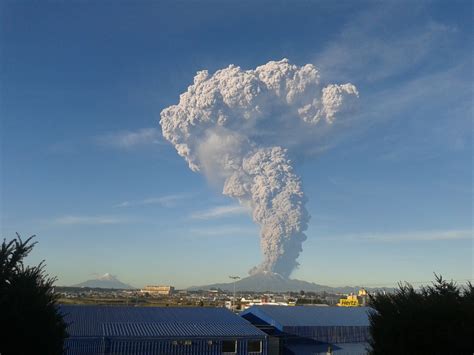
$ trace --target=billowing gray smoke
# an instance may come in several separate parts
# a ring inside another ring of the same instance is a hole
[[[223,194],[233,197],[252,210],[253,218],[261,227],[261,245],[264,256],[262,264],[252,269],[250,273],[269,271],[288,277],[297,265],[297,259],[301,251],[309,219],[309,215],[305,207],[306,200],[299,177],[294,173],[289,154],[300,155],[305,148],[300,142],[317,137],[317,132],[326,130],[340,114],[348,111],[358,96],[357,88],[353,84],[334,85],[321,85],[318,70],[311,63],[301,67],[290,64],[287,58],[277,62],[272,61],[253,70],[245,70],[232,65],[211,75],[206,71],[197,72],[192,85],[180,97],[179,103],[162,110],[160,121],[164,137],[171,142],[193,171],[202,171],[209,177],[223,184]]]

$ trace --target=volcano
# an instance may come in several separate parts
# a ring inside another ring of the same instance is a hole
[[[241,279],[235,282],[235,289],[241,292],[245,291],[254,292],[298,292],[302,290],[308,292],[322,292],[348,294],[348,293],[355,292],[362,288],[372,292],[377,291],[393,292],[393,288],[385,287],[367,288],[362,285],[358,286],[349,286],[333,287],[295,279],[286,278],[279,274],[272,272],[264,271]],[[228,283],[218,283],[209,285],[197,286],[193,286],[187,289],[190,290],[201,290],[220,289],[226,291],[232,292],[234,288],[234,282],[230,282]]]
[[[264,271],[241,279],[235,282],[235,288],[240,291],[267,292],[298,292],[301,290],[313,292],[344,292],[340,290],[347,290],[354,291],[353,287],[347,288],[349,287],[336,288],[300,280],[286,278],[277,273]],[[189,288],[189,290],[195,290],[218,289],[232,291],[234,286],[233,281],[228,283],[219,283],[202,286],[194,286]]]
[[[81,283],[70,286],[73,287],[85,287],[93,288],[116,289],[134,289],[134,287],[130,285],[124,283],[119,280],[113,275],[107,273],[95,279],[85,281]]]

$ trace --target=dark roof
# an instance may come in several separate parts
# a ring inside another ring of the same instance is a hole
[[[369,321],[368,314],[370,307],[328,307],[306,306],[253,306],[241,313],[241,316],[251,319],[256,317],[267,324],[272,325],[281,330],[285,327],[312,326],[316,327],[331,326],[369,326]],[[256,324],[254,320],[251,321]]]
[[[65,316],[65,320],[69,324],[68,331],[71,337],[150,337],[154,338],[159,337],[241,337],[253,336],[262,337],[266,335],[247,321],[224,308],[212,308],[194,307],[184,308],[162,307],[135,307],[113,306],[61,306],[61,311]]]

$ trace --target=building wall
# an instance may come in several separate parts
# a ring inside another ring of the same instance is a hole
[[[324,343],[306,344],[298,340],[289,342],[283,347],[283,350],[280,355],[328,355],[329,347],[334,355],[368,355],[368,344],[366,343],[323,344]]]
[[[64,355],[75,355],[96,354],[103,354],[103,340],[99,338],[79,337],[81,338],[66,338],[64,345]]]
[[[148,285],[141,290],[142,293],[146,293],[160,295],[170,295],[174,293],[174,288],[173,286],[153,285]]]
[[[281,342],[279,337],[271,336],[269,336],[268,341],[268,355],[280,355],[282,352],[282,347]]]
[[[282,329],[285,333],[328,343],[348,343],[367,342],[370,336],[369,327],[361,326],[322,326],[318,327],[312,326],[303,326],[291,327],[287,326]]]
[[[65,344],[65,355],[108,355],[159,355],[163,354],[174,355],[209,355],[226,354],[222,352],[222,341],[225,339],[191,339],[191,345],[185,345],[184,340],[172,339],[144,339],[122,338],[68,338]],[[246,354],[253,355],[267,355],[267,343],[266,338],[246,338],[244,339],[227,339],[230,340],[237,340],[237,354],[242,355]],[[258,340],[262,341],[262,352],[247,352],[247,340]],[[212,340],[212,346],[208,343]]]

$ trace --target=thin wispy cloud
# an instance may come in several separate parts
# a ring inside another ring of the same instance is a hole
[[[318,54],[315,61],[326,75],[337,76],[344,76],[348,75],[356,82],[364,81],[373,82],[404,73],[423,63],[426,63],[427,59],[433,60],[433,54],[449,42],[457,32],[456,27],[433,21],[422,21],[416,26],[404,29],[399,29],[395,36],[380,29],[380,23],[386,23],[390,27],[395,12],[401,11],[399,5],[394,2],[393,6],[381,5],[366,11],[361,12],[351,21],[344,26],[339,35],[327,48]],[[412,8],[412,13],[407,16],[414,17],[427,10],[420,4]]]
[[[471,64],[470,52],[461,50],[453,44],[463,38],[460,29],[455,25],[433,20],[414,21],[416,25],[402,28],[392,20],[398,16],[407,17],[407,22],[415,20],[427,12],[426,4],[416,3],[407,14],[406,8],[396,3],[376,5],[355,15],[352,20],[342,26],[340,32],[328,46],[317,53],[314,58],[314,62],[327,76],[344,82],[348,80],[367,89],[360,91],[362,110],[344,123],[352,128],[338,135],[339,139],[345,139],[349,135],[354,137],[362,134],[373,127],[395,119],[405,123],[405,130],[389,144],[380,143],[381,160],[397,160],[415,156],[422,159],[433,157],[441,151],[460,151],[468,148],[471,135],[472,90],[466,77]],[[412,139],[406,131],[423,131],[422,139]],[[397,31],[379,31],[382,22],[387,29],[393,28]],[[435,144],[441,149],[432,149]]]
[[[382,243],[391,243],[414,242],[426,242],[443,241],[466,240],[473,238],[473,231],[469,229],[456,229],[452,230],[443,230],[421,231],[411,231],[396,233],[375,233],[353,234],[323,238],[326,239],[330,239],[335,240],[340,239],[354,241],[358,241]]]
[[[95,216],[73,215],[69,215],[67,216],[62,216],[57,218],[52,221],[52,224],[59,225],[104,225],[124,223],[126,219],[112,216]]]
[[[177,205],[181,201],[189,198],[192,196],[189,194],[172,194],[174,195],[169,195],[157,197],[150,197],[145,199],[134,201],[124,201],[114,206],[115,207],[123,208],[136,206],[153,205],[160,205],[164,207],[172,207]]]
[[[127,130],[107,133],[103,135],[96,138],[98,144],[105,146],[121,149],[129,149],[140,146],[159,145],[164,144],[160,130],[156,128],[144,128],[133,131]]]
[[[220,218],[242,214],[248,213],[248,209],[246,207],[239,205],[224,205],[222,206],[218,206],[208,209],[202,211],[198,211],[191,214],[191,218],[196,219],[213,219]]]
[[[406,120],[406,130],[423,130],[423,136],[419,139],[413,139],[404,132],[395,132],[390,136],[385,137],[384,146],[380,148],[381,154],[380,158],[384,160],[396,160],[407,157],[421,159],[434,157],[442,151],[455,152],[468,148],[468,142],[472,139],[471,122],[472,103],[470,99],[470,86],[463,78],[467,62],[462,62],[458,66],[442,72],[437,72],[417,78],[405,83],[402,87],[397,87],[386,91],[382,91],[373,97],[374,104],[367,117],[374,122],[399,116],[410,117],[411,121]],[[430,123],[423,126],[422,117],[431,117]],[[440,149],[433,149],[433,145],[437,145]],[[437,114],[433,115],[433,110],[437,110]],[[433,102],[427,106],[425,102]]]
[[[189,230],[187,235],[193,237],[197,236],[202,237],[215,237],[238,236],[249,236],[257,238],[258,236],[258,229],[256,228],[244,227],[232,225],[227,225],[223,226],[206,227],[198,228],[192,228]]]

